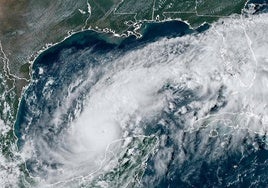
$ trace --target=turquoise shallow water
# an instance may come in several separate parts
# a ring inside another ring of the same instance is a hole
[[[61,138],[68,129],[68,121],[76,119],[75,110],[78,106],[83,112],[84,107],[83,102],[92,88],[103,76],[104,72],[100,71],[96,74],[94,80],[83,85],[83,90],[75,91],[82,83],[78,84],[70,90],[69,86],[78,79],[87,80],[89,70],[101,69],[104,65],[115,62],[119,57],[140,49],[149,44],[162,38],[173,38],[190,34],[195,35],[199,32],[203,32],[210,27],[206,25],[194,31],[182,22],[172,21],[173,22],[147,24],[142,28],[143,36],[140,40],[132,36],[125,38],[116,38],[111,35],[92,31],[87,31],[75,34],[69,38],[42,53],[35,61],[33,67],[32,82],[22,98],[15,128],[15,132],[18,138],[18,145],[21,150],[27,141],[33,140],[36,150],[36,156],[27,160],[25,164],[32,175],[38,177],[47,177],[47,169],[58,170],[64,165],[53,159],[53,156],[40,156],[45,147],[52,151],[67,147]],[[231,130],[223,130],[229,133],[222,135],[217,138],[211,137],[207,138],[207,147],[201,156],[200,154],[201,142],[206,132],[202,130],[191,132],[183,132],[184,121],[175,117],[175,111],[179,108],[191,102],[200,100],[195,92],[175,87],[172,83],[167,83],[160,92],[168,91],[174,95],[175,110],[163,110],[159,116],[150,121],[141,122],[147,127],[144,131],[145,136],[156,135],[157,137],[166,136],[166,141],[162,147],[171,149],[170,156],[163,156],[168,159],[166,173],[158,177],[154,168],[157,159],[152,155],[146,162],[147,166],[140,182],[136,187],[225,187],[229,186],[240,187],[247,187],[255,185],[261,187],[265,187],[268,181],[267,174],[267,163],[268,153],[266,143],[266,135],[254,135],[253,139],[259,149],[255,150],[251,144],[252,136],[245,130],[241,131],[246,136],[242,139],[241,150],[234,151],[228,150],[228,146],[223,150],[225,154],[213,160],[207,160],[211,155],[220,139],[228,140],[227,144],[231,144],[233,139]],[[181,135],[183,144],[177,143],[169,126],[163,126],[158,122],[159,118],[163,120],[169,125],[176,128]],[[59,109],[64,112],[59,123],[55,126],[53,119]],[[65,97],[71,93],[77,93],[65,109]],[[210,113],[215,113],[226,105],[223,101],[221,105],[211,108]],[[182,150],[187,159],[182,163],[178,163]],[[218,91],[220,100],[226,100],[221,96],[224,91],[224,86]],[[152,181],[147,181],[145,177],[152,177]]]
[[[70,37],[62,42],[52,47],[40,54],[36,60],[33,65],[33,70],[32,79],[34,80],[39,79],[38,69],[41,67],[46,71],[47,77],[52,76],[61,76],[57,74],[63,65],[55,63],[57,62],[61,52],[67,49],[71,49],[73,53],[80,50],[91,48],[94,50],[92,52],[105,57],[105,53],[115,50],[119,53],[123,53],[130,50],[137,48],[146,44],[157,40],[162,37],[174,37],[181,36],[195,32],[189,28],[187,24],[177,21],[169,21],[171,22],[157,23],[151,23],[144,25],[142,29],[143,37],[139,39],[132,35],[126,38],[115,37],[111,34],[101,33],[93,31],[86,31],[75,34]],[[27,112],[25,105],[25,97],[23,97],[20,105],[16,123],[15,126],[15,134],[19,138],[18,145],[20,147],[22,133],[21,132],[21,125],[25,116]],[[196,31],[200,32],[204,31],[208,27],[201,27]],[[36,86],[38,91],[41,91],[42,86]],[[77,67],[75,63],[69,66]],[[27,89],[26,94],[31,90],[32,89]],[[37,96],[42,97],[41,92]]]

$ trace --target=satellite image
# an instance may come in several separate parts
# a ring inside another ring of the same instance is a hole
[[[268,30],[268,0],[63,0],[0,0],[0,188],[222,188],[229,187],[234,188],[268,188]]]

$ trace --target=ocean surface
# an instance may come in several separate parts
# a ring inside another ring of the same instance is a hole
[[[251,71],[245,75],[235,72],[244,69],[244,64],[237,68],[234,64],[231,73],[227,71],[225,65],[217,55],[217,48],[223,43],[217,33],[223,33],[228,41],[228,35],[235,35],[235,45],[228,46],[226,56],[232,64],[238,62],[236,54],[246,57],[248,68],[254,63],[247,48],[241,48],[239,41],[246,36],[239,29],[233,33],[232,27],[237,27],[238,22],[230,19],[223,23],[219,22],[214,26],[204,25],[194,31],[187,24],[177,21],[147,24],[141,30],[144,37],[137,39],[133,36],[119,38],[110,34],[86,31],[75,34],[67,39],[43,52],[36,60],[33,65],[32,81],[22,97],[15,127],[19,150],[26,155],[26,166],[31,174],[42,186],[73,187],[125,187],[213,187],[266,187],[268,183],[268,149],[265,123],[244,117],[245,105],[262,117],[267,117],[267,111],[258,111],[257,105],[267,103],[266,99],[256,99],[248,93],[256,91],[254,80],[248,89],[235,85],[240,81],[245,84],[251,83]],[[251,34],[255,23],[245,20],[246,30]],[[261,19],[266,28],[268,24],[266,16],[256,18],[256,26]],[[261,75],[256,82],[260,82],[267,75]],[[258,36],[267,42],[267,37],[262,36],[265,31]],[[260,92],[266,97],[267,88]],[[242,101],[243,96],[249,97],[247,101]],[[255,49],[265,49],[264,45]],[[227,55],[237,51],[232,57]],[[262,131],[258,132],[258,125]],[[98,163],[101,158],[104,162]]]
[[[35,86],[35,90],[31,92],[38,92],[37,96],[42,104],[43,96],[42,91],[47,81],[50,77],[58,77],[57,85],[62,85],[59,87],[64,87],[72,82],[71,78],[75,79],[76,75],[75,73],[82,71],[84,67],[89,65],[92,66],[99,63],[94,59],[94,55],[105,57],[110,52],[115,51],[119,55],[140,47],[164,37],[172,38],[194,33],[202,32],[209,28],[208,24],[201,26],[195,31],[189,28],[189,27],[186,23],[178,21],[168,21],[170,22],[154,23],[148,23],[141,28],[142,37],[137,39],[135,36],[131,35],[128,37],[116,37],[112,34],[103,33],[90,30],[78,33],[71,36],[71,37],[41,53],[35,61],[32,68],[33,70],[32,79],[41,81],[43,74],[39,75],[39,69],[44,70],[46,75],[42,83]],[[56,63],[60,61],[59,57],[61,53],[67,51],[72,54],[89,49],[93,54],[92,63],[90,57],[82,62],[75,62],[71,61],[64,64]],[[22,143],[24,139],[21,139],[23,130],[22,126],[24,119],[27,115],[27,105],[24,96],[20,102],[20,106],[15,127],[15,133],[18,138],[18,148]],[[60,77],[61,67],[67,69],[64,76],[69,77],[68,83]],[[26,92],[26,96],[32,87],[32,83],[30,87]]]

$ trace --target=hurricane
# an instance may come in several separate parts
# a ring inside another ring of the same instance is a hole
[[[267,173],[268,141],[266,135],[268,128],[268,34],[268,15],[264,13],[250,16],[233,16],[221,19],[203,32],[190,31],[178,36],[163,36],[149,40],[127,38],[119,40],[114,36],[88,31],[87,38],[77,34],[69,38],[40,55],[33,65],[32,81],[22,97],[15,127],[20,154],[25,162],[26,169],[36,182],[36,187],[162,187],[198,187],[201,183],[207,187],[220,186],[237,186],[242,178],[245,186],[267,185]]]

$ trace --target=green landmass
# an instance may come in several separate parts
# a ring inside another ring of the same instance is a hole
[[[240,14],[247,0],[228,0],[226,1],[218,0],[121,0],[61,0],[0,0],[0,121],[1,130],[0,139],[0,151],[9,158],[12,158],[13,145],[16,140],[13,133],[13,125],[15,121],[20,98],[24,88],[30,81],[31,63],[43,48],[48,44],[57,43],[64,39],[70,31],[74,32],[89,28],[101,31],[118,33],[120,35],[137,34],[140,25],[149,22],[165,21],[171,19],[180,19],[187,22],[193,27],[197,27],[205,22],[211,23],[222,17],[226,17],[234,13]]]

